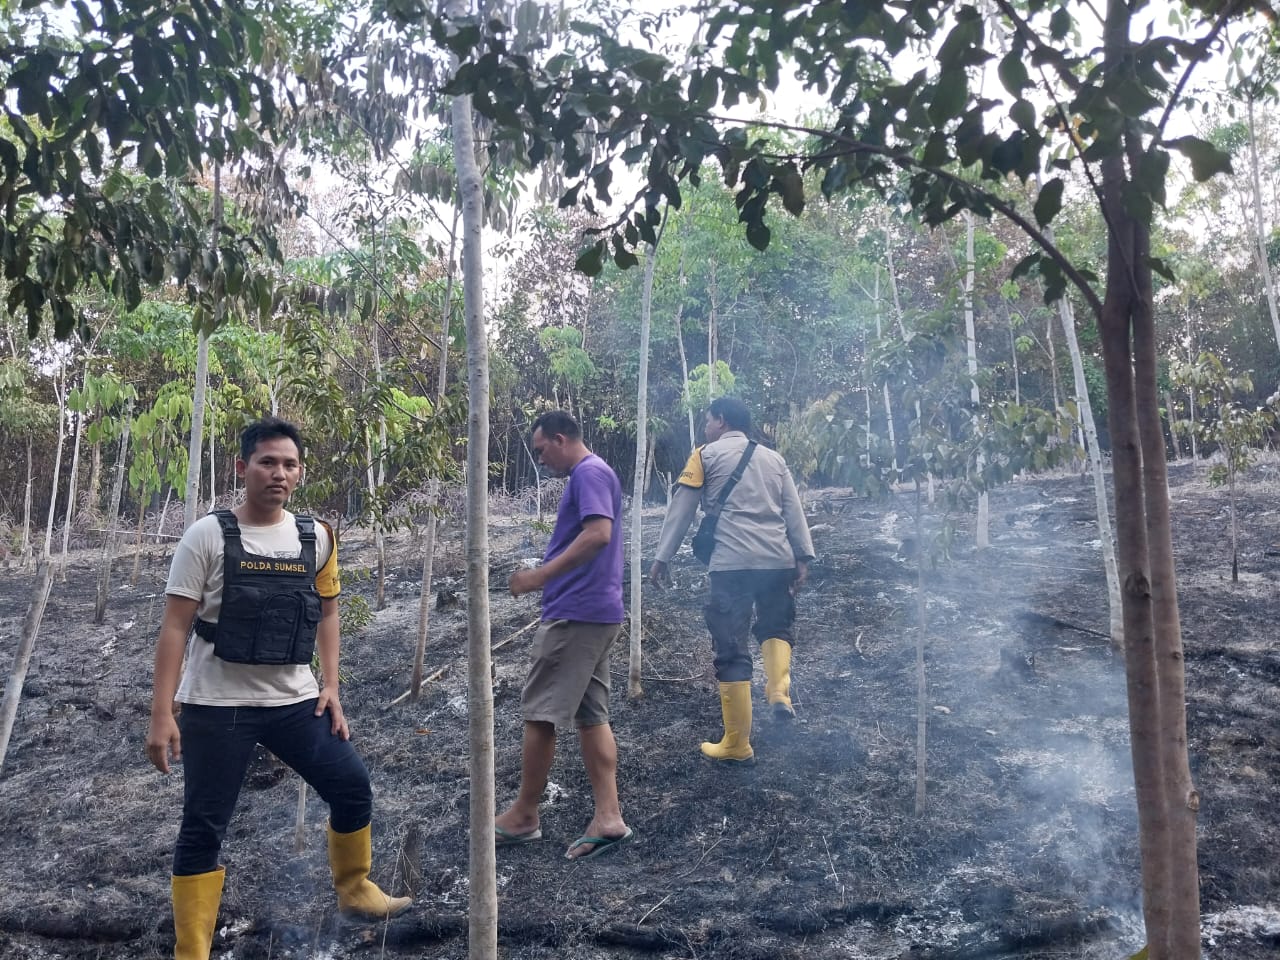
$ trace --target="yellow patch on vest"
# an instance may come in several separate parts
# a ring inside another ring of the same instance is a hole
[[[332,549],[327,561],[317,574],[315,583],[317,592],[321,598],[330,599],[337,597],[341,591],[340,578],[337,555],[338,551],[337,539],[330,525],[321,521],[317,521],[323,525],[330,535]]]
[[[703,463],[701,457],[701,447],[696,447],[690,456],[678,480],[679,484],[690,488],[699,489],[704,485],[705,479]]]

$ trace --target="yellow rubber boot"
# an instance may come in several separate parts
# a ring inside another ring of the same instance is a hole
[[[790,670],[792,647],[787,641],[776,638],[769,638],[762,643],[761,648],[766,680],[765,690],[767,701],[772,709],[772,715],[775,720],[787,720],[794,719],[795,713],[789,694],[790,688]]]
[[[409,897],[390,897],[368,878],[371,868],[371,827],[367,825],[354,833],[336,833],[330,825],[328,832],[328,854],[335,889],[338,894],[340,912],[344,915],[365,919],[381,920],[396,916],[405,911],[413,903]]]
[[[731,762],[752,762],[754,754],[749,742],[752,718],[750,681],[720,683],[719,687],[725,732],[722,740],[717,743],[703,742],[700,747],[702,754],[713,760]]]
[[[225,869],[220,867],[213,871],[195,875],[171,877],[172,903],[175,931],[175,960],[208,960],[210,953],[224,883]]]

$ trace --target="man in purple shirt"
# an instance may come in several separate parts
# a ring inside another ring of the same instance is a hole
[[[612,850],[635,835],[622,818],[616,782],[617,748],[608,720],[609,652],[620,633],[623,619],[622,582],[621,486],[615,472],[585,446],[577,421],[565,411],[550,411],[534,421],[532,447],[539,461],[556,474],[568,477],[550,542],[540,567],[515,571],[508,585],[513,597],[542,590],[542,622],[532,644],[532,666],[521,697],[524,726],[520,789],[516,801],[495,819],[496,845],[503,848],[542,839],[538,807],[554,757],[557,726],[576,725],[595,804],[594,815],[585,832],[565,851],[568,859],[587,859]]]

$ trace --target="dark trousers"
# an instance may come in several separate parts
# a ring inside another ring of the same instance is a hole
[[[226,707],[184,704],[179,717],[184,775],[184,810],[174,854],[173,875],[182,877],[216,870],[219,851],[256,745],[261,744],[301,776],[329,806],[332,829],[342,834],[359,830],[371,822],[372,792],[367,770],[350,742],[332,734],[330,714],[314,715],[316,699],[295,704],[275,707]]]
[[[795,609],[792,587],[795,575],[794,569],[777,570],[736,570],[711,572],[709,596],[704,608],[705,620],[711,635],[716,675],[719,683],[750,681],[752,674],[752,652],[748,636],[753,633],[758,643],[770,638],[782,639],[794,646],[793,628]],[[752,627],[753,607],[756,621]]]

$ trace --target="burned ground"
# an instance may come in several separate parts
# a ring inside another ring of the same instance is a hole
[[[882,505],[813,492],[819,561],[801,599],[793,687],[799,722],[778,729],[756,708],[754,767],[723,770],[700,759],[697,742],[719,731],[719,711],[700,608],[704,577],[691,558],[677,557],[671,591],[646,590],[644,698],[626,700],[625,655],[615,656],[614,716],[624,808],[636,841],[590,863],[566,863],[562,852],[590,819],[590,795],[573,737],[562,740],[543,811],[544,842],[498,852],[500,951],[509,958],[1120,958],[1141,947],[1136,822],[1129,758],[1123,665],[1106,640],[1106,595],[1088,480],[1073,476],[1014,483],[992,495],[992,548],[960,548],[928,575],[928,810],[915,815],[916,606],[909,503]],[[153,641],[167,560],[157,548],[136,587],[115,590],[104,627],[91,626],[94,553],[76,554],[46,613],[0,786],[0,955],[10,958],[161,958],[171,951],[167,872],[180,804],[181,776],[160,777],[143,758]],[[428,671],[446,668],[417,705],[393,702],[405,690],[417,619],[417,546],[400,537],[389,604],[360,635],[344,639],[345,706],[375,785],[375,877],[389,888],[412,888],[418,903],[407,917],[366,929],[338,921],[326,875],[323,804],[309,795],[303,850],[295,853],[297,778],[265,757],[253,767],[223,852],[228,874],[214,956],[237,958],[366,956],[452,958],[466,955],[468,787],[464,610],[458,601],[433,612]],[[1241,491],[1241,582],[1230,583],[1226,499],[1187,464],[1174,467],[1171,482],[1187,665],[1192,762],[1202,798],[1200,853],[1206,956],[1244,960],[1275,956],[1280,945],[1279,657],[1275,641],[1280,542],[1276,463],[1261,464]],[[507,802],[518,780],[519,690],[537,600],[504,595],[506,574],[543,541],[528,517],[494,520],[492,597],[498,801]],[[8,663],[33,585],[30,572],[0,570],[0,640]],[[462,594],[460,532],[448,531],[436,589]],[[343,550],[348,568],[370,561],[356,535]],[[646,516],[646,538],[655,536],[660,512]],[[368,594],[369,582],[348,578],[347,590]]]

